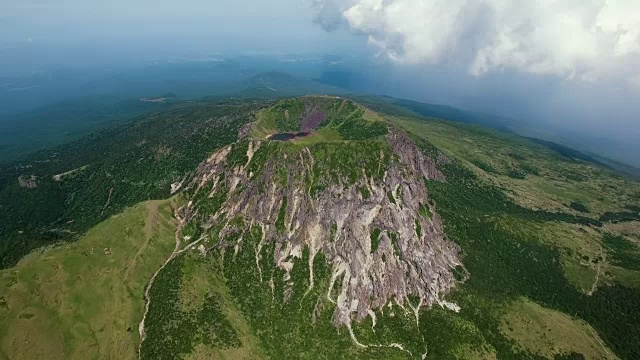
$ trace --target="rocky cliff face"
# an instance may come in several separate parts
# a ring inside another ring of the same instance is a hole
[[[459,265],[459,248],[443,234],[442,222],[429,198],[424,178],[445,181],[434,160],[423,155],[412,141],[401,131],[390,128],[387,136],[377,140],[365,151],[345,151],[362,169],[352,166],[346,168],[344,176],[340,176],[340,171],[325,171],[332,161],[338,164],[341,142],[327,146],[321,144],[299,145],[246,138],[237,144],[219,150],[202,163],[189,187],[193,199],[179,211],[186,222],[199,222],[204,229],[202,237],[203,252],[220,251],[226,256],[233,256],[240,251],[252,251],[256,258],[256,269],[264,283],[274,279],[262,278],[261,259],[268,244],[275,244],[274,266],[279,268],[287,287],[281,296],[286,300],[294,289],[290,273],[294,265],[300,266],[303,250],[308,249],[310,278],[308,291],[322,280],[329,281],[325,296],[335,307],[333,318],[335,325],[351,328],[351,323],[371,316],[375,324],[375,310],[380,309],[392,302],[404,308],[410,307],[417,316],[420,307],[428,307],[435,303],[445,304],[442,299],[456,284],[451,270]],[[313,262],[317,254],[323,254],[332,270],[331,279],[314,279]],[[243,246],[242,236],[231,237],[230,234],[245,234],[254,227],[261,229],[262,239],[256,247]]]

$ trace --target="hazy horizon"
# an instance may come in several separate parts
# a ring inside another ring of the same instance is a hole
[[[17,80],[61,69],[74,74],[82,74],[86,69],[118,67],[164,61],[237,56],[243,54],[289,54],[338,55],[344,60],[335,64],[292,68],[295,75],[312,78],[325,71],[334,70],[352,74],[354,90],[452,106],[517,119],[520,127],[546,138],[555,138],[640,167],[636,154],[640,152],[640,104],[635,100],[640,94],[640,18],[640,5],[631,1],[584,3],[565,0],[542,5],[520,5],[514,1],[453,2],[396,0],[384,1],[369,0],[336,2],[331,0],[250,2],[187,0],[179,3],[166,1],[111,2],[27,0],[0,4],[0,76],[11,80],[0,92],[30,91]],[[262,69],[256,64],[255,71],[268,70],[274,67],[268,64]]]

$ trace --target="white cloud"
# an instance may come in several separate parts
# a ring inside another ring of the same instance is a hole
[[[318,23],[342,23],[353,31],[367,35],[370,43],[394,61],[409,63],[453,63],[465,65],[472,74],[479,76],[492,71],[510,69],[533,74],[557,75],[567,79],[598,80],[605,79],[609,80],[637,78],[640,74],[640,0],[541,0],[533,1],[511,0],[347,0],[339,2],[332,0],[315,0],[314,5],[318,14]]]

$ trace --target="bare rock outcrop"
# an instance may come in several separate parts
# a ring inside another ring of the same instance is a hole
[[[26,175],[22,175],[18,177],[18,182],[19,186],[24,188],[33,189],[37,187],[37,179],[35,175],[29,175],[31,176]]]
[[[386,162],[383,176],[376,177],[363,175],[355,181],[338,181],[314,193],[309,190],[309,179],[313,177],[314,165],[317,160],[308,147],[282,155],[268,157],[258,173],[251,165],[252,159],[266,143],[249,139],[246,164],[228,166],[231,146],[218,150],[200,165],[190,187],[196,194],[206,190],[212,198],[219,190],[229,193],[220,211],[208,215],[206,227],[220,229],[220,239],[230,232],[247,231],[252,225],[262,228],[262,239],[256,250],[257,261],[267,244],[275,243],[274,265],[283,270],[285,283],[291,284],[290,272],[296,261],[300,261],[304,248],[309,249],[310,288],[317,285],[319,279],[314,279],[313,263],[316,255],[322,253],[333,271],[325,297],[335,305],[333,320],[336,325],[350,327],[352,321],[360,321],[391,302],[403,307],[410,307],[417,314],[421,307],[441,303],[443,296],[453,289],[455,282],[452,270],[460,264],[458,246],[445,238],[441,219],[429,197],[424,178],[443,181],[444,177],[437,167],[438,160],[425,156],[402,131],[390,129],[387,139],[393,158]],[[192,201],[181,210],[186,219],[198,212],[197,206]],[[235,244],[207,244],[211,246],[233,247],[243,252],[241,239]],[[231,219],[242,217],[245,230],[230,224]],[[280,210],[285,205],[283,228],[276,224]],[[281,181],[280,174],[285,174],[286,182]],[[291,287],[280,296],[286,297]]]

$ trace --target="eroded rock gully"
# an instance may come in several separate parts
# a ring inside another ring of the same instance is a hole
[[[235,251],[256,251],[256,270],[262,274],[258,260],[266,244],[275,243],[275,265],[283,270],[285,283],[291,284],[290,272],[294,265],[300,266],[303,248],[309,249],[310,289],[318,284],[318,279],[313,278],[313,264],[315,255],[322,253],[333,270],[325,297],[335,305],[333,320],[336,325],[351,327],[351,323],[370,316],[375,320],[374,311],[392,303],[414,312],[417,320],[419,308],[437,303],[455,307],[441,300],[456,285],[452,270],[460,264],[458,246],[444,236],[441,217],[430,201],[424,179],[445,181],[443,174],[437,169],[435,160],[425,156],[403,132],[391,128],[386,138],[393,154],[381,178],[363,176],[353,183],[339,181],[313,194],[309,190],[308,179],[312,177],[315,159],[308,147],[286,155],[275,155],[267,158],[259,175],[249,170],[254,155],[267,143],[248,139],[247,164],[231,167],[226,163],[232,147],[221,148],[200,165],[190,186],[196,193],[207,191],[212,198],[217,191],[228,191],[228,196],[219,212],[207,215],[205,227],[221,229],[219,239],[232,232],[247,232],[251,226],[261,227],[263,236],[256,249],[242,249],[242,238],[235,243],[205,244],[211,248],[230,249],[225,256],[232,256]],[[192,218],[199,209],[191,202],[180,210],[185,218]],[[276,224],[280,208],[286,200],[284,228],[279,230]],[[372,252],[372,233],[379,228],[379,241]],[[244,220],[240,229],[229,221],[238,217]],[[284,168],[286,183],[276,180]],[[285,300],[292,290],[291,285],[282,295]]]

